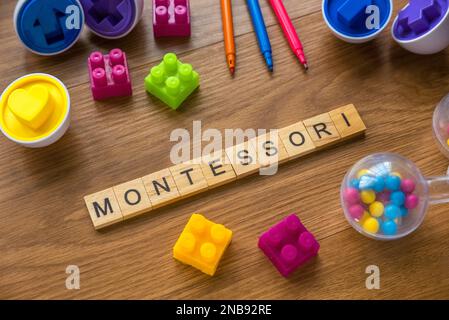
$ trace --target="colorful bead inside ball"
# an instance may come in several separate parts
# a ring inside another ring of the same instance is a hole
[[[416,184],[415,180],[403,172],[383,168],[379,166],[374,166],[370,168],[359,170],[349,183],[343,194],[344,200],[348,206],[349,214],[361,227],[365,232],[373,234],[382,234],[386,236],[393,236],[397,234],[401,226],[410,214],[411,211],[419,205],[419,197],[415,194]]]

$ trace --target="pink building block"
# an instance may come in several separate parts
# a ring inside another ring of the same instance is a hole
[[[130,78],[126,55],[121,49],[112,49],[108,55],[104,55],[99,52],[93,52],[88,59],[88,63],[91,86],[92,93],[94,100],[102,100],[114,97],[131,96],[132,92],[131,78]]]
[[[182,37],[189,37],[191,33],[190,20],[190,9],[189,0],[153,0],[153,29],[155,37],[173,37],[177,36]]]
[[[292,272],[312,258],[316,256],[319,250],[320,246],[314,237],[303,225],[298,217],[294,213],[284,219],[280,222],[261,235],[259,239],[258,246],[270,260],[282,275],[285,277],[289,276]]]

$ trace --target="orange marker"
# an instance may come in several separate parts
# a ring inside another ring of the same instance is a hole
[[[232,75],[233,75],[235,71],[235,67],[236,53],[234,39],[233,24],[232,11],[231,0],[221,0],[222,18],[223,31],[226,57],[229,69]]]

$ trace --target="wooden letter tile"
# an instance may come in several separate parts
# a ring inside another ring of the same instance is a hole
[[[329,114],[337,129],[339,133],[342,138],[351,138],[355,136],[363,134],[366,130],[366,127],[353,103],[334,110],[330,111]]]
[[[312,140],[317,148],[321,148],[338,142],[341,138],[339,133],[332,120],[328,113],[325,113],[303,121],[304,124]]]
[[[143,183],[151,203],[153,209],[158,208],[176,201],[180,198],[180,195],[177,188],[172,175],[169,169],[163,169],[163,170],[153,173],[142,178]]]
[[[182,197],[187,197],[201,192],[206,190],[208,186],[207,182],[202,172],[201,166],[199,161],[193,161],[190,163],[184,163],[171,167],[170,170],[174,179],[179,192]]]
[[[259,163],[261,167],[265,167],[269,166],[273,164],[285,162],[289,157],[289,156],[278,134],[277,130],[262,135],[257,137],[250,140],[252,147],[256,150],[257,154],[257,158]]]
[[[124,220],[128,219],[138,215],[144,212],[150,211],[152,207],[148,196],[141,178],[131,181],[121,184],[117,186],[113,187],[114,192],[122,213]]]
[[[206,179],[209,188],[217,187],[237,179],[233,168],[223,149],[222,151],[202,158],[202,162],[201,167],[203,174]]]
[[[114,189],[110,188],[90,195],[85,196],[84,199],[86,204],[95,229],[100,229],[106,227],[123,220],[123,216],[113,190]]]
[[[257,154],[255,149],[249,141],[227,148],[225,151],[228,158],[231,163],[234,170],[236,174],[238,179],[242,178],[256,172],[260,169],[260,165],[257,160]]]
[[[290,158],[291,159],[305,155],[306,155],[314,151],[316,147],[315,146],[302,121],[299,122],[279,130],[279,135],[282,142]]]

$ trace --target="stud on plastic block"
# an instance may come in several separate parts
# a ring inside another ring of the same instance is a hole
[[[193,214],[176,243],[173,249],[173,254],[174,258],[184,263],[192,266],[211,276],[215,274],[218,265],[224,253],[231,241],[232,237],[232,231],[220,224],[213,223],[200,214]]]
[[[190,18],[190,9],[189,0],[153,0],[153,29],[155,37],[163,37],[180,36],[188,37],[191,35]]]
[[[93,97],[96,100],[102,100],[114,97],[131,96],[132,94],[132,88],[126,56],[124,52],[119,49],[112,49],[109,54],[104,55],[99,52],[93,52],[89,57],[88,62],[91,86]]]
[[[271,228],[259,238],[258,246],[270,260],[273,264],[284,277],[288,276],[299,267],[312,258],[316,256],[320,248],[319,244],[314,237],[303,225],[298,217],[294,213]]]
[[[152,68],[150,74],[145,79],[145,87],[147,91],[161,100],[173,109],[177,109],[182,103],[199,85],[199,74],[194,70],[190,64],[185,64],[178,60],[177,56],[173,53],[169,53],[164,56],[163,60],[159,65]]]

